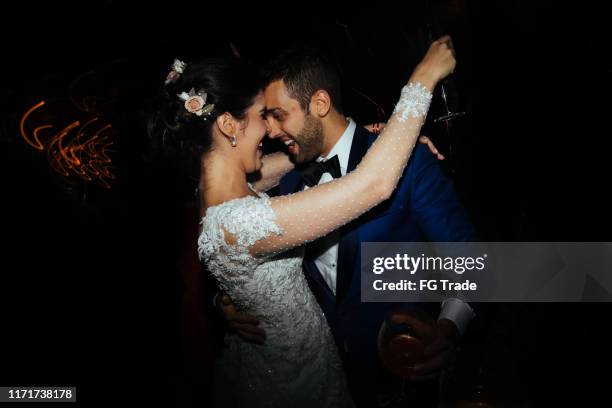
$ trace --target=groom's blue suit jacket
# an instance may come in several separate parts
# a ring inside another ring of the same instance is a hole
[[[391,198],[342,228],[338,253],[337,276],[337,296],[330,290],[314,262],[307,254],[304,260],[304,269],[312,290],[326,316],[339,348],[343,354],[347,372],[352,388],[371,387],[371,376],[376,375],[379,365],[376,341],[379,328],[387,314],[393,309],[410,307],[412,305],[387,303],[361,303],[360,298],[360,242],[420,242],[425,241],[448,242],[475,240],[475,232],[456,196],[451,182],[443,173],[434,155],[423,144],[417,144],[394,193]],[[358,126],[352,143],[347,172],[353,171],[377,136]],[[303,182],[295,169],[282,179],[279,188],[280,194],[289,194],[303,189]],[[439,304],[419,305],[428,308],[433,318],[439,311]]]

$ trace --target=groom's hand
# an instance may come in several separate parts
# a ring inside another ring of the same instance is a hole
[[[436,377],[442,368],[448,365],[454,358],[456,345],[459,339],[459,332],[455,324],[449,320],[445,319],[440,319],[434,326],[434,340],[424,349],[425,359],[422,363],[416,365],[413,374],[410,379],[413,381],[419,381],[428,380]]]
[[[245,340],[261,344],[263,344],[266,338],[265,331],[259,327],[259,320],[254,316],[247,314],[238,312],[229,295],[224,294],[221,299],[221,309],[229,327],[236,332],[239,336]]]

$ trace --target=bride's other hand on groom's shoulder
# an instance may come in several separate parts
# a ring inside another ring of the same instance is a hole
[[[419,138],[419,142],[422,144],[427,145],[430,151],[433,155],[435,155],[438,160],[444,160],[445,158],[438,150],[432,140],[428,137],[422,134]]]
[[[435,145],[431,139],[424,135],[419,136],[419,143],[427,145],[431,153],[436,156],[438,160],[444,160],[445,156],[440,153]],[[364,126],[369,132],[373,133],[378,134],[385,128],[386,122],[378,123],[369,124]]]

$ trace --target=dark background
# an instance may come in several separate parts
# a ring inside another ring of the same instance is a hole
[[[311,4],[258,5],[186,3],[128,5],[118,1],[54,4],[16,3],[2,16],[2,84],[0,88],[0,137],[2,149],[2,210],[4,239],[0,285],[0,316],[2,341],[0,385],[77,385],[80,403],[112,401],[120,397],[142,403],[198,400],[190,386],[189,357],[182,334],[184,293],[190,289],[178,271],[177,258],[189,244],[191,190],[176,180],[173,166],[148,160],[145,121],[151,97],[163,80],[174,57],[189,60],[236,50],[243,56],[261,64],[280,49],[295,42],[317,42],[333,56],[342,74],[346,113],[361,124],[384,120],[391,112],[399,90],[426,48],[425,23],[453,36],[458,59],[452,105],[468,114],[455,122],[450,137],[440,125],[429,124],[425,130],[450,157],[443,164],[484,241],[610,241],[609,154],[610,38],[606,13],[584,2],[569,3],[562,8],[554,1],[465,1],[406,2],[402,5],[371,4],[334,9]],[[512,359],[500,369],[513,378],[497,377],[504,395],[524,393],[533,406],[559,406],[573,399],[595,401],[606,396],[606,371],[610,366],[610,304],[526,304],[522,305],[492,305],[464,341],[480,351],[495,343]],[[50,120],[59,125],[97,115],[113,125],[112,180],[110,189],[72,177],[62,177],[50,168],[45,155],[29,147],[19,135],[20,116],[41,98],[50,101]],[[87,101],[88,112],[76,108],[74,101]],[[436,104],[429,118],[441,115],[441,105]]]

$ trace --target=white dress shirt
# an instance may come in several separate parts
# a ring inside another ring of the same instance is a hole
[[[322,275],[325,281],[334,294],[336,294],[337,261],[340,236],[339,230],[336,230],[319,240],[321,247],[328,248],[316,258],[314,262]],[[342,176],[346,175],[351,148],[356,126],[355,122],[349,119],[349,124],[343,134],[326,157],[318,157],[317,162],[326,160],[337,155],[339,160],[340,168]],[[333,180],[331,173],[323,173],[318,184],[322,184]],[[305,190],[309,187],[305,185]]]
[[[321,253],[314,261],[323,278],[333,293],[336,294],[336,284],[337,270],[338,250],[340,239],[339,229],[318,240],[317,248],[323,248]],[[438,319],[448,319],[455,323],[461,335],[475,315],[472,309],[467,303],[455,298],[449,298],[443,302],[440,315]],[[337,155],[338,157],[342,176],[346,175],[351,148],[356,128],[356,124],[353,120],[349,118],[349,123],[346,129],[326,157],[319,157],[316,161],[324,161]],[[333,180],[332,174],[324,172],[318,184],[322,184]],[[305,185],[305,190],[309,187]]]

